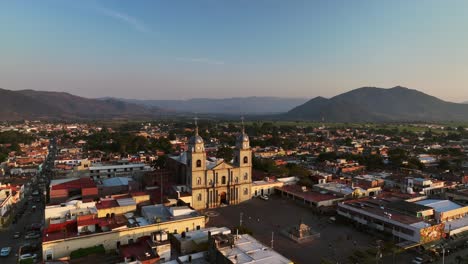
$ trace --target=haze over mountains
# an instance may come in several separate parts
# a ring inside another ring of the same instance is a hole
[[[463,104],[447,102],[415,90],[398,86],[389,89],[370,87],[359,88],[330,98],[317,97],[309,100],[294,98],[259,97],[216,99],[166,100],[142,100],[106,98],[102,99],[89,99],[62,92],[51,92],[28,90],[15,91],[0,89],[0,120],[43,119],[102,119],[117,118],[140,119],[153,119],[165,115],[176,115],[180,113],[190,113],[224,115],[249,115],[253,118],[259,119],[323,121],[328,122],[365,122],[460,121],[468,121],[468,104]]]
[[[328,99],[321,97],[317,97],[287,112],[281,118],[290,119],[298,119],[315,121],[336,122],[379,122],[414,121],[468,121],[468,105],[449,102],[444,101],[437,98],[412,89],[398,86],[393,88],[387,89],[371,87],[364,87],[347,92]]]
[[[218,99],[200,98],[185,100],[148,100],[126,99],[114,98],[117,100],[121,100],[126,102],[133,103],[150,107],[155,107],[172,111],[185,112],[208,114],[224,114],[231,115],[248,114],[252,115],[261,114],[283,113],[288,111],[301,104],[305,103],[308,99],[302,98],[290,98],[268,97],[239,97],[235,98],[228,98]]]

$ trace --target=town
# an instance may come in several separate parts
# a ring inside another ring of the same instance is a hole
[[[0,229],[2,263],[310,263],[468,263],[468,156],[468,129],[459,124],[406,123],[398,124],[352,124],[242,120],[214,120],[209,118],[182,119],[138,122],[97,122],[66,123],[41,121],[3,122],[0,126]]]

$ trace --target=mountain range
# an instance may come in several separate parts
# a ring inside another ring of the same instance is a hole
[[[370,87],[362,87],[336,96],[329,99],[321,97],[316,97],[284,114],[280,115],[280,118],[287,119],[332,122],[390,122],[403,121],[407,122],[414,121],[468,121],[468,105],[443,101],[437,98],[415,90],[398,86],[389,89]]]
[[[150,107],[155,107],[172,111],[197,113],[202,114],[213,114],[232,115],[247,114],[252,115],[281,113],[288,111],[301,104],[305,103],[309,99],[299,98],[262,97],[237,97],[235,98],[212,99],[208,98],[200,98],[185,100],[143,100],[131,99],[111,98],[113,99]]]
[[[308,101],[296,98],[256,97],[217,99],[165,100],[141,100],[108,98],[92,99],[77,96],[63,92],[53,92],[29,90],[15,91],[0,89],[0,120],[47,119],[71,120],[76,119],[113,119],[117,118],[138,119],[153,119],[163,116],[171,116],[197,113],[228,117],[235,115],[247,115],[252,119],[289,120],[302,120],[322,122],[365,122],[460,121],[468,121],[468,104],[448,102],[415,90],[398,86],[389,89],[370,87],[362,87],[330,98],[316,97]]]
[[[73,95],[63,92],[53,92],[29,90],[25,90],[13,91],[4,89],[0,89],[0,120],[44,119],[95,119],[124,118],[128,117],[135,118],[154,118],[160,113],[159,109],[145,107],[117,100],[110,99],[104,100],[91,99]]]

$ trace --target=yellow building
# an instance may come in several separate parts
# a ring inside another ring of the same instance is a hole
[[[249,138],[243,128],[241,134],[237,137],[236,144],[235,155],[233,165],[223,160],[207,160],[204,143],[203,139],[198,135],[198,126],[194,136],[190,138],[187,152],[179,156],[171,158],[186,168],[180,171],[185,174],[182,177],[192,198],[191,206],[198,210],[208,208],[218,207],[222,204],[237,204],[251,198],[252,171],[252,152],[250,148]]]

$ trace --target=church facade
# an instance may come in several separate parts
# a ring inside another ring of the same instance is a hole
[[[191,206],[197,210],[218,207],[224,204],[225,205],[237,204],[251,199],[252,169],[252,151],[251,153],[249,138],[243,128],[241,134],[237,137],[233,164],[229,163],[223,160],[207,160],[204,143],[203,139],[199,136],[197,127],[194,135],[190,138],[187,151],[181,155],[176,157],[171,158],[184,167],[181,171],[184,175],[180,175],[187,188],[187,191],[191,194],[192,200]]]

